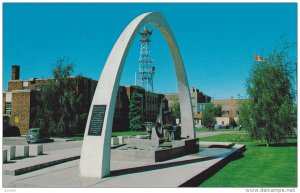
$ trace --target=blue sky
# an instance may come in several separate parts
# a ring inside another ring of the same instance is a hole
[[[7,83],[11,78],[11,65],[16,64],[21,66],[21,79],[52,77],[51,72],[53,65],[58,58],[66,57],[76,65],[74,75],[78,74],[98,80],[106,60],[116,40],[128,23],[139,15],[145,12],[157,11],[162,12],[174,34],[180,49],[184,62],[190,87],[194,86],[215,99],[237,98],[238,95],[245,96],[244,84],[249,75],[250,68],[253,64],[253,52],[267,56],[278,43],[280,36],[286,35],[288,41],[297,42],[297,3],[281,3],[265,4],[261,3],[241,4],[229,3],[225,4],[215,3],[178,3],[166,4],[150,3],[130,4],[126,3],[70,4],[45,4],[38,4],[4,3],[3,10],[3,90],[7,90]],[[177,92],[175,73],[171,56],[165,41],[158,30],[154,29],[151,45],[151,55],[155,62],[156,70],[154,81],[154,92],[171,93]],[[138,38],[136,38],[127,58],[121,81],[122,85],[134,85],[134,75],[138,68],[139,51],[140,47]],[[291,54],[296,57],[296,48]]]

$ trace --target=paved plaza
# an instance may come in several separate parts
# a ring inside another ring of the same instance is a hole
[[[45,150],[43,155],[39,156],[15,160],[3,165],[3,187],[7,188],[12,187],[26,187],[30,188],[37,187],[55,187],[59,188],[86,187],[166,187],[195,186],[200,182],[204,180],[224,165],[230,162],[233,157],[245,150],[245,146],[232,143],[226,143],[200,142],[200,149],[199,153],[184,156],[166,161],[153,163],[147,162],[123,161],[111,161],[111,175],[102,179],[98,178],[91,178],[81,177],[79,173],[79,161],[81,149],[81,141],[57,141],[53,143],[44,144]],[[224,132],[205,132],[197,135],[216,135]],[[56,145],[59,150],[52,150]],[[22,140],[16,138],[16,142]],[[3,140],[7,143],[8,139]],[[64,149],[59,147],[66,147]]]

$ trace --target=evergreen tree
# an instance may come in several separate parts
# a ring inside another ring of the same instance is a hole
[[[132,93],[129,106],[129,126],[130,130],[131,130],[135,131],[142,130],[143,121],[143,117],[142,100],[142,95],[138,93],[138,92],[134,90]]]

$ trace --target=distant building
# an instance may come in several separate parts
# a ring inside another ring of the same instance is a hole
[[[239,105],[249,100],[247,99],[236,99],[230,98],[232,99],[214,100],[212,100],[211,103],[215,105],[221,105],[222,107],[222,117],[217,117],[217,124],[220,125],[225,125],[229,124],[229,118],[234,118],[237,123],[239,115],[240,114],[239,109]]]
[[[212,100],[211,103],[215,105],[221,105],[222,107],[222,117],[238,117],[240,113],[238,108],[240,104],[245,102],[249,100],[247,99],[224,99],[220,100]]]
[[[193,115],[197,125],[200,118],[201,118],[200,114],[202,114],[204,110],[206,104],[211,102],[211,97],[207,95],[206,95],[198,89],[195,89],[194,87],[190,89],[191,100],[193,113],[195,115]],[[170,106],[171,108],[175,101],[179,102],[179,97],[178,93],[172,93],[168,94],[165,94],[165,97],[168,101],[169,108]]]
[[[11,126],[15,126],[19,128],[21,134],[26,134],[29,128],[33,126],[33,116],[32,109],[37,106],[36,96],[48,83],[50,79],[43,79],[31,78],[28,80],[20,80],[20,66],[14,65],[12,68],[12,80],[8,80],[8,91],[3,92],[3,112],[9,119],[9,123]],[[116,101],[115,113],[113,125],[113,131],[125,131],[129,129],[129,116],[128,118],[129,111],[130,97],[133,91],[135,90],[142,95],[143,107],[143,114],[145,121],[156,121],[156,117],[159,111],[160,102],[164,95],[146,91],[142,88],[137,86],[120,86],[119,89]],[[90,107],[91,102],[97,85],[97,81],[84,77],[82,77],[77,89],[84,92],[86,101],[84,101],[84,105]]]
[[[140,94],[141,94],[142,98],[142,109],[143,113],[144,121],[147,121],[156,122],[157,114],[158,116],[161,100],[166,96],[162,94],[152,93],[154,92],[145,91],[145,89],[139,86],[120,86],[118,92],[116,104],[115,117],[114,115],[113,131],[125,131],[129,129],[129,109],[130,99],[133,92],[135,91]]]

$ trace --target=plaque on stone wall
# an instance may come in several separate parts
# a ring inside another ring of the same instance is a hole
[[[104,118],[105,117],[106,105],[94,105],[93,108],[90,123],[88,133],[88,135],[95,136],[101,136],[103,124]]]

